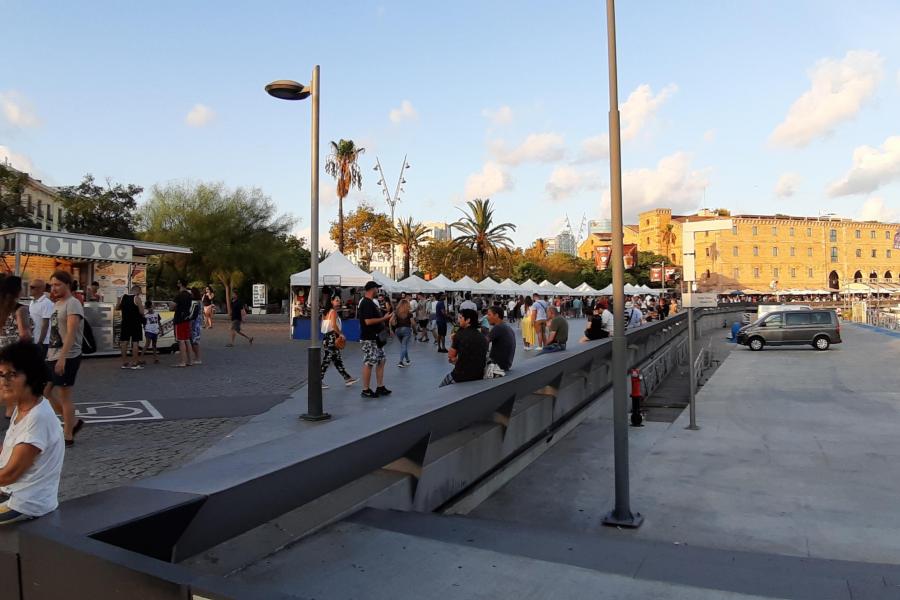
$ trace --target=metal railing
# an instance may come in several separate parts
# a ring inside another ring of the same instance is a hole
[[[900,331],[900,314],[879,309],[872,308],[866,311],[866,323],[873,326],[894,331]]]

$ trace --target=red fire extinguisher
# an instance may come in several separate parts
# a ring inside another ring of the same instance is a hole
[[[638,368],[630,369],[632,407],[631,416],[631,425],[635,427],[642,427],[641,403],[642,399],[642,383],[643,377]]]

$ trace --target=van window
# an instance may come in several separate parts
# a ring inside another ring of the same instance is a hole
[[[769,316],[765,321],[766,327],[781,327],[783,322],[782,315],[781,313],[776,313]]]
[[[794,312],[788,313],[785,316],[786,325],[790,326],[795,325],[806,325],[810,324],[810,313],[804,312]]]
[[[830,312],[826,311],[816,311],[810,313],[812,320],[812,324],[832,324]]]

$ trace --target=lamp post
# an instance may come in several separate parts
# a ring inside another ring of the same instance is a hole
[[[378,183],[382,186],[382,190],[390,207],[391,213],[391,226],[396,227],[394,214],[396,205],[400,200],[400,192],[404,191],[401,186],[405,183],[404,174],[406,169],[410,168],[405,154],[404,158],[395,192],[392,197],[387,187],[387,183],[380,161],[376,155],[376,166],[372,169],[379,172],[380,178]],[[391,278],[396,280],[395,244],[391,243]]]
[[[604,525],[634,528],[639,527],[643,521],[641,513],[632,513],[630,506],[630,492],[628,446],[626,359],[626,346],[624,308],[624,276],[622,196],[620,120],[618,106],[615,21],[614,0],[607,0],[607,11],[609,94],[610,187],[612,229],[612,254],[614,321],[612,344],[613,410],[615,478],[615,507],[603,520]]]
[[[308,409],[300,418],[309,421],[321,421],[330,419],[331,415],[323,411],[321,375],[321,348],[319,338],[319,283],[318,279],[319,263],[318,259],[319,243],[319,109],[320,89],[319,80],[320,68],[318,64],[313,69],[311,83],[307,86],[291,80],[277,80],[265,86],[265,91],[275,98],[294,101],[312,97],[311,120],[311,188],[310,249],[311,258],[310,279],[310,301],[311,305],[310,330],[310,342],[308,352],[308,375],[307,379]]]

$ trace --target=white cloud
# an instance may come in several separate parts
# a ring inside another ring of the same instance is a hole
[[[27,156],[13,152],[9,147],[0,145],[0,163],[6,164],[7,160],[11,166],[16,169],[23,172],[34,174],[34,167],[32,162]]]
[[[545,189],[553,201],[560,201],[580,191],[584,190],[597,189],[600,185],[600,179],[598,174],[593,171],[582,171],[569,166],[559,166],[554,169],[545,187]]]
[[[508,149],[503,140],[494,140],[491,144],[491,150],[497,161],[503,164],[515,166],[527,162],[553,162],[564,157],[565,153],[565,147],[564,138],[558,133],[547,133],[531,134],[516,148]]]
[[[400,108],[392,109],[389,113],[390,121],[396,124],[405,121],[418,119],[418,114],[409,100],[402,100]]]
[[[31,105],[23,95],[15,91],[9,91],[5,92],[0,92],[0,107],[6,120],[13,126],[21,128],[30,128],[39,126],[41,122]]]
[[[641,210],[661,206],[671,207],[675,211],[695,209],[702,199],[705,188],[709,185],[709,169],[696,170],[691,168],[691,156],[681,151],[660,160],[655,168],[645,168],[623,171],[623,206],[626,212],[626,218],[634,219]],[[610,202],[610,193],[607,189],[603,201],[603,207],[608,213]]]
[[[808,72],[812,86],[792,104],[784,121],[776,127],[770,137],[770,143],[782,146],[804,147],[816,138],[830,134],[838,124],[854,117],[861,109],[866,100],[871,97],[882,76],[883,59],[877,52],[856,50],[848,52],[842,60],[822,59]]]
[[[787,198],[794,195],[796,189],[800,182],[800,177],[795,173],[784,173],[779,179],[775,187],[775,193],[778,198]]]
[[[466,181],[465,192],[465,199],[469,200],[475,198],[488,198],[500,192],[511,189],[513,185],[510,175],[497,164],[493,162],[488,162],[484,164],[481,172],[470,175]]]
[[[199,103],[194,105],[194,106],[185,117],[185,122],[188,126],[195,127],[202,127],[210,123],[215,117],[215,112],[209,107]]]
[[[900,211],[895,207],[890,207],[886,206],[884,200],[879,197],[870,197],[863,204],[860,211],[860,219],[864,221],[876,221],[894,223],[900,221]]]
[[[509,106],[504,105],[496,109],[490,109],[486,108],[482,110],[481,114],[491,122],[491,124],[495,126],[508,124],[512,122],[513,118],[513,111]]]
[[[581,147],[581,152],[577,161],[575,161],[580,163],[607,160],[609,157],[609,135],[605,133],[582,140]]]
[[[717,129],[709,129],[703,134],[703,138],[705,142],[709,143],[713,143],[716,139],[717,135]]]
[[[882,186],[896,180],[900,180],[900,136],[887,137],[881,149],[868,146],[861,146],[856,148],[853,153],[853,165],[848,173],[840,180],[833,183],[829,188],[828,193],[832,197],[873,192]]]
[[[632,92],[624,103],[619,107],[623,124],[621,132],[622,139],[627,141],[635,138],[653,117],[666,100],[677,91],[677,87],[674,83],[667,86],[654,96],[650,85],[642,84]]]

